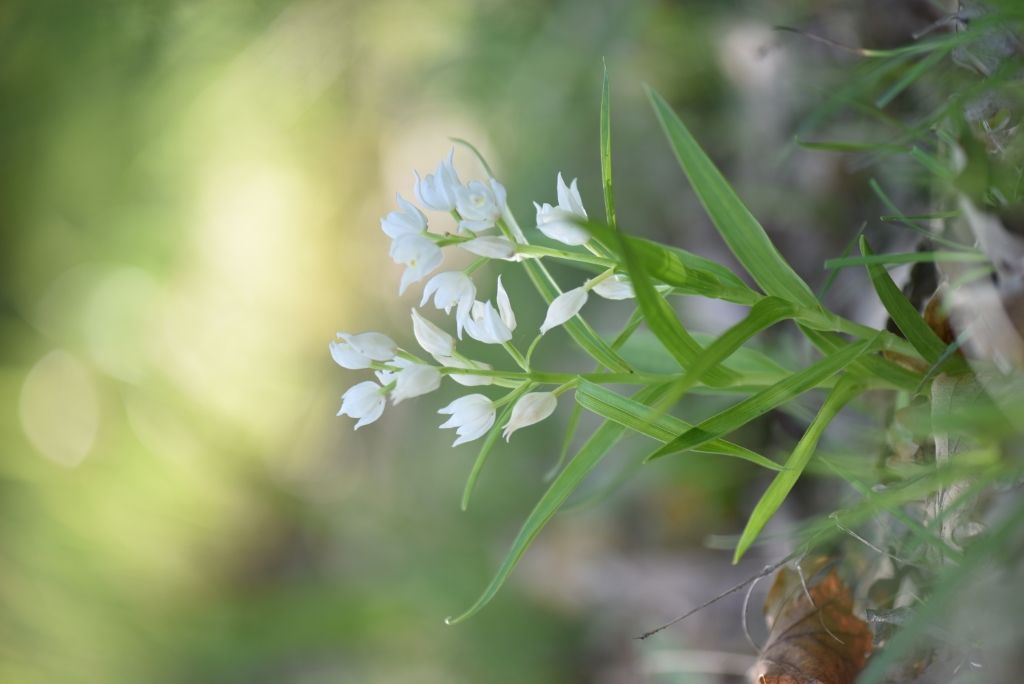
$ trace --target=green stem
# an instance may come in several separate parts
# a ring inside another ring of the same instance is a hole
[[[503,342],[502,345],[523,371],[529,372],[530,370],[529,364],[526,358],[509,342]]]
[[[570,261],[595,265],[607,268],[613,268],[618,265],[616,261],[603,256],[594,254],[590,255],[582,253],[548,247],[521,244],[517,246],[517,253],[530,256],[555,258]]]

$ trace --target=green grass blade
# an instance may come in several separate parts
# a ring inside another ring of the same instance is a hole
[[[740,560],[781,505],[799,478],[811,458],[824,431],[841,409],[862,390],[860,385],[844,376],[829,394],[816,416],[786,462],[784,470],[777,475],[762,496],[749,518],[736,548],[733,560],[734,565]]]
[[[850,364],[876,344],[875,340],[866,340],[845,347],[825,357],[814,364],[745,399],[685,432],[651,454],[646,460],[652,460],[673,453],[694,449],[710,440],[723,436],[814,387]]]
[[[602,90],[600,110],[600,150],[602,185],[606,215],[606,222],[611,226],[616,226],[616,221],[614,204],[611,153],[610,108],[610,90],[608,70],[605,63],[603,73]]]
[[[907,299],[882,265],[867,264],[867,270],[873,285],[883,305],[899,329],[923,358],[931,364],[936,363],[944,354],[947,346],[928,325],[917,310]],[[871,250],[863,235],[860,240],[860,250],[865,257],[871,256]]]
[[[500,434],[502,426],[506,423],[516,399],[534,387],[533,383],[525,382],[510,393],[508,403],[504,408],[485,438],[465,484],[461,501],[461,511],[467,511],[471,496],[484,465]]]
[[[913,66],[875,101],[875,105],[879,108],[884,108],[903,92],[908,87],[930,69],[942,61],[946,56],[951,48],[943,47],[933,51]]]
[[[725,332],[699,354],[682,377],[670,386],[665,401],[672,404],[685,394],[689,389],[702,380],[704,374],[710,371],[740,348],[748,340],[765,329],[783,320],[793,317],[797,312],[797,307],[786,300],[774,297],[767,297],[753,306],[745,318]]]
[[[544,527],[588,474],[594,469],[625,432],[626,427],[607,421],[599,427],[549,486],[527,518],[512,544],[511,548],[489,584],[477,600],[464,613],[444,620],[449,625],[461,622],[478,612],[493,598],[503,585],[524,553]],[[659,397],[660,388],[647,386],[633,397],[642,404]]]
[[[921,376],[899,365],[878,356],[865,356],[855,361],[851,367],[851,372],[866,382],[879,381],[890,388],[913,392],[920,382]],[[835,353],[846,345],[845,341],[837,335],[812,329],[802,324],[801,329],[804,334],[819,351],[827,355]],[[885,340],[885,332],[880,330],[879,335],[881,340]]]
[[[648,93],[658,119],[678,160],[707,213],[732,252],[765,292],[810,308],[818,306],[818,302],[807,285],[792,269],[771,242],[764,230],[696,141],[684,124],[660,95],[649,88]]]
[[[619,394],[599,385],[585,381],[578,386],[575,395],[578,405],[602,417],[663,443],[668,442],[680,433],[690,428],[690,424],[673,416],[664,414],[650,406]],[[705,453],[735,457],[772,470],[781,470],[780,466],[774,462],[757,453],[725,440],[717,439],[705,443],[698,451]]]
[[[855,257],[847,257],[830,259],[825,262],[825,268],[830,270],[854,266],[871,265],[887,265],[926,262],[989,263],[989,258],[980,252],[970,251],[953,252],[947,251],[932,251],[928,252],[892,253]]]

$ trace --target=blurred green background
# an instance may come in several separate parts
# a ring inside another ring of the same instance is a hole
[[[770,25],[804,20],[814,4],[785,2],[330,0],[117,1],[9,0],[0,4],[0,401],[0,682],[542,682],[717,681],[714,672],[741,673],[746,653],[735,604],[651,643],[630,638],[713,594],[749,570],[728,568],[728,553],[700,550],[706,533],[736,533],[748,504],[742,493],[759,475],[734,465],[684,460],[634,472],[641,445],[628,442],[587,489],[601,501],[560,515],[495,602],[467,625],[444,627],[443,618],[466,607],[483,587],[554,463],[567,411],[495,450],[468,514],[457,503],[476,448],[451,449],[434,411],[459,393],[452,390],[404,404],[358,434],[336,413],[341,391],[362,378],[331,363],[326,347],[336,331],[382,330],[410,345],[408,311],[420,289],[397,298],[398,267],[390,263],[377,219],[392,208],[396,190],[411,198],[413,170],[430,171],[458,135],[482,147],[508,189],[512,209],[529,221],[532,201],[553,201],[555,172],[577,177],[590,213],[601,214],[597,135],[602,56],[613,82],[613,134],[620,222],[627,228],[727,261],[663,142],[644,99],[644,81],[670,97],[779,242],[814,286],[823,280],[820,263],[867,209],[823,199],[849,174],[830,155],[781,154],[803,107],[815,101],[842,56],[771,33]],[[738,312],[694,305],[682,314],[697,330],[721,330]],[[510,273],[524,335],[540,321],[540,302]],[[549,366],[585,367],[563,336],[541,346]],[[594,325],[610,335],[629,312],[628,302],[598,311]],[[829,28],[840,38],[856,33],[856,17],[836,2]],[[668,649],[699,649],[705,661],[674,666]],[[463,178],[477,175],[470,156],[458,152]]]

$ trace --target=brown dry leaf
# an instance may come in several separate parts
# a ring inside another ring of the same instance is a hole
[[[864,666],[872,646],[872,634],[868,625],[852,613],[852,596],[833,569],[821,581],[809,588],[810,601],[797,572],[784,568],[778,574],[766,600],[765,611],[770,634],[754,671],[757,684],[852,684]]]

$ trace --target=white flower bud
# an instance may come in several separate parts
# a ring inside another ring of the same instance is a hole
[[[383,413],[386,402],[383,387],[372,381],[366,381],[357,384],[348,389],[342,396],[342,405],[337,415],[347,415],[358,420],[353,429],[358,429],[377,420]]]
[[[355,335],[339,332],[336,336],[340,339],[329,344],[330,353],[337,364],[349,369],[364,369],[370,367],[370,361],[385,361],[394,357],[397,350],[397,345],[391,338],[380,333],[371,332]]]
[[[587,216],[577,186],[577,179],[573,179],[571,186],[567,186],[559,172],[556,185],[558,200],[558,206],[547,204],[540,205],[535,202],[537,227],[547,237],[571,246],[583,245],[590,240],[590,234],[576,223],[587,220]]]
[[[396,239],[405,235],[419,234],[427,230],[427,220],[425,216],[419,209],[398,194],[396,199],[401,209],[389,213],[380,221],[382,230],[392,239]]]
[[[477,301],[473,305],[470,317],[466,322],[465,329],[468,335],[474,339],[487,344],[502,344],[512,339],[512,332],[503,320],[498,312],[490,301],[485,302]]]
[[[455,348],[454,338],[421,315],[414,307],[411,311],[414,336],[421,347],[428,353],[435,356],[452,356]]]
[[[603,298],[611,300],[620,300],[635,298],[635,292],[631,282],[627,275],[619,274],[615,274],[610,277],[602,281],[593,287],[592,291]]]
[[[456,315],[457,335],[461,340],[463,327],[470,314],[472,306],[475,300],[476,288],[471,278],[461,271],[439,273],[429,280],[425,286],[420,306],[424,305],[433,294],[435,307],[449,313],[453,306],[457,306]]]
[[[566,322],[579,312],[588,299],[587,290],[582,286],[563,293],[554,299],[549,306],[545,319],[540,328],[541,334],[545,334],[549,330]]]
[[[484,257],[496,259],[511,260],[515,254],[516,250],[515,244],[503,236],[483,236],[464,242],[458,244],[459,247],[473,254]]]
[[[550,416],[554,411],[557,405],[557,397],[551,392],[532,392],[522,396],[513,407],[509,421],[503,428],[503,436],[508,442],[512,433],[519,429],[539,422]]]
[[[393,241],[390,250],[390,255],[395,263],[403,264],[407,267],[401,278],[399,294],[403,294],[409,285],[420,280],[439,266],[443,259],[442,251],[435,243],[424,235],[420,233],[401,235]]]
[[[421,203],[431,209],[439,211],[449,212],[456,207],[456,193],[461,184],[454,167],[454,148],[452,148],[447,159],[439,164],[434,174],[428,174],[422,180],[417,172],[416,177],[415,192]]]
[[[397,358],[391,363],[398,367],[398,371],[377,374],[382,384],[389,384],[394,380],[395,386],[391,394],[392,403],[396,405],[405,399],[422,395],[434,391],[441,385],[441,375],[438,369],[433,366],[414,362],[407,359]]]
[[[499,276],[497,282],[497,293],[496,295],[497,307],[502,321],[510,331],[514,331],[517,325],[517,322],[511,306],[509,298],[502,284],[501,276]]]
[[[476,232],[487,230],[494,227],[506,204],[506,192],[503,186],[493,179],[486,183],[479,181],[473,181],[456,189],[456,208],[461,218],[460,225],[460,230],[470,230]]]
[[[452,446],[456,446],[477,439],[487,433],[495,421],[496,411],[494,404],[489,398],[481,394],[472,394],[457,399],[437,412],[441,414],[447,414],[451,416],[440,428],[455,428],[458,436]]]

